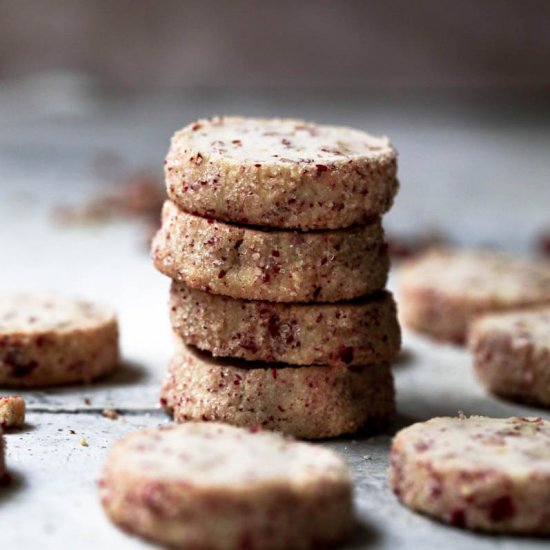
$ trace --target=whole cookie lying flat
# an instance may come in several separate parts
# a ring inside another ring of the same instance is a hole
[[[476,317],[483,313],[530,307],[545,303],[550,304],[550,262],[529,262],[494,252],[478,250],[458,250],[442,249],[428,252],[422,256],[403,265],[400,275],[400,316],[409,327],[437,339],[457,343],[465,343],[470,322]]]
[[[550,406],[550,307],[532,310],[486,315],[474,323],[470,331],[469,346],[474,356],[474,363],[477,374],[482,383],[493,393],[515,400]]]
[[[344,127],[324,126],[293,119],[252,119],[233,117],[224,117],[196,121],[174,135],[165,163],[165,172],[168,195],[186,211],[226,221],[273,227],[311,229],[348,227],[380,216],[390,208],[398,188],[396,152],[387,138],[371,136],[363,132]]]
[[[172,360],[161,394],[161,405],[172,412],[176,421],[203,420],[220,421],[239,426],[254,427],[259,426],[305,439],[327,438],[354,432],[367,424],[374,429],[384,426],[393,418],[395,406],[392,374],[388,364],[372,365],[363,368],[353,367],[346,369],[322,366],[294,367],[230,360],[215,359],[188,346]]]
[[[173,329],[185,342],[209,351],[212,355],[303,365],[330,365],[334,366],[361,365],[391,361],[400,350],[400,333],[395,303],[390,293],[382,292],[357,301],[333,304],[291,304],[238,300],[188,288],[184,284],[174,282],[171,289],[170,308]]]
[[[380,222],[344,230],[311,232],[268,231],[227,224],[188,214],[180,210],[170,201],[163,208],[163,225],[152,243],[152,255],[156,268],[166,275],[191,287],[236,298],[285,302],[315,301],[328,302],[350,299],[382,289],[386,284],[389,265],[389,259]]]
[[[435,418],[427,422],[415,424],[399,432],[394,439],[390,453],[390,479],[393,490],[400,500],[408,507],[457,526],[486,531],[531,534],[550,534],[550,422],[539,418],[518,418],[498,419],[482,417],[457,418]]]
[[[0,386],[23,387],[45,386],[79,382],[88,382],[115,369],[118,363],[118,330],[116,318],[109,310],[91,303],[51,296],[16,295],[0,297]]]
[[[191,423],[134,432],[116,443],[109,456],[100,483],[102,505],[112,520],[127,531],[173,548],[212,550],[302,550],[319,548],[340,541],[347,536],[353,526],[351,477],[345,462],[332,451],[308,444],[291,441],[278,434],[259,431],[254,432],[216,423]]]

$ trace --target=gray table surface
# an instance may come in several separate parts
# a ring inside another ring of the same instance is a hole
[[[462,244],[489,243],[526,254],[537,231],[549,221],[550,175],[548,110],[499,110],[489,101],[472,108],[459,101],[400,100],[308,94],[187,93],[179,96],[148,93],[130,96],[104,92],[82,80],[48,79],[0,88],[0,249],[4,255],[0,270],[1,291],[55,291],[108,303],[118,311],[125,365],[115,376],[97,385],[23,392],[28,404],[28,425],[24,430],[7,435],[7,459],[15,483],[0,492],[0,547],[53,549],[144,548],[150,545],[121,533],[105,518],[98,500],[96,483],[109,446],[127,431],[170,421],[158,408],[158,388],[173,347],[166,311],[168,281],[153,269],[143,242],[143,228],[137,223],[116,223],[87,227],[64,227],[51,222],[53,205],[81,201],[107,186],[93,170],[93,158],[107,150],[120,154],[129,169],[160,166],[171,132],[194,117],[217,113],[282,114],[350,124],[390,135],[400,148],[402,192],[386,223],[392,230],[413,232],[438,227]],[[392,437],[390,433],[373,437],[347,438],[321,443],[344,454],[356,478],[356,504],[360,527],[348,548],[547,548],[545,541],[473,534],[445,526],[413,513],[398,504],[387,485],[387,450]],[[434,344],[405,332],[403,358],[395,366],[399,427],[438,415],[455,415],[460,409],[467,414],[549,416],[547,411],[512,404],[487,396],[474,378],[469,354],[463,350]],[[101,410],[113,407],[123,413],[116,421],[102,417]]]

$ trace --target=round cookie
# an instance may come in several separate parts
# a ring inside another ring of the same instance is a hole
[[[474,357],[474,365],[479,379],[492,393],[518,401],[550,406],[550,307],[538,309],[486,315],[472,324],[469,337],[469,345]]]
[[[115,444],[106,463],[100,485],[100,494],[103,507],[112,520],[125,530],[172,548],[212,550],[250,549],[275,550],[301,550],[312,549],[339,542],[349,534],[354,525],[351,476],[344,461],[333,451],[304,443],[295,442],[273,433],[247,430],[215,423],[189,423],[139,431],[130,434]]]
[[[461,344],[466,341],[469,323],[476,317],[483,313],[530,307],[550,302],[550,262],[530,262],[491,251],[438,249],[429,252],[403,265],[400,275],[399,309],[401,318],[410,328],[439,340]]]
[[[6,396],[4,397],[0,397],[0,428],[8,429],[13,428],[20,428],[24,426],[25,422],[26,403],[22,397],[18,396]]]
[[[398,188],[396,152],[386,137],[375,137],[351,128],[318,125],[294,119],[258,119],[231,117],[218,117],[193,123],[174,134],[165,163],[165,178],[169,197],[186,211],[230,222],[284,228],[319,229],[335,229],[363,223],[380,216],[390,208]]]
[[[259,426],[305,439],[327,438],[354,432],[367,425],[372,429],[384,428],[393,418],[395,409],[393,380],[390,367],[384,364],[367,366],[363,368],[351,367],[347,369],[323,366],[295,367],[231,360],[216,359],[187,346],[172,360],[167,377],[161,391],[161,403],[165,409],[173,412],[175,421],[219,421],[238,426],[253,427]]]
[[[156,268],[166,275],[191,287],[235,298],[281,302],[330,302],[355,298],[384,288],[387,280],[389,261],[383,230],[379,221],[370,225],[335,231],[302,232],[262,230],[228,224],[185,213],[168,201],[163,208],[163,224],[152,243],[152,255]]]
[[[390,452],[390,480],[393,491],[404,504],[413,509],[459,527],[493,532],[550,535],[550,422],[539,418],[518,418],[498,419],[482,417],[434,418],[429,421],[415,424],[399,432],[394,439]]]
[[[28,295],[0,296],[0,386],[21,387],[36,387],[90,381],[115,369],[119,361],[117,320],[108,309],[87,302],[52,296]]]
[[[303,365],[329,365],[333,366],[364,365],[391,361],[400,350],[400,333],[395,303],[390,293],[382,292],[357,301],[332,304],[291,304],[238,300],[188,288],[184,284],[173,282],[171,290],[170,304],[172,328],[186,342],[219,356]]]

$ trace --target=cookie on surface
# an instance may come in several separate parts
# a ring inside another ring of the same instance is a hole
[[[453,418],[436,418],[404,428],[395,437],[390,450],[390,480],[393,491],[406,506],[456,526],[492,532],[550,535],[550,422],[539,418],[513,418],[501,419],[473,416]]]
[[[461,344],[466,341],[469,323],[480,314],[535,306],[550,303],[550,262],[531,262],[491,251],[478,250],[436,249],[404,264],[399,275],[399,309],[402,320],[410,328],[439,340]]]
[[[192,289],[181,283],[174,282],[171,289],[170,312],[173,329],[185,342],[218,356],[303,365],[324,365],[335,366],[364,365],[391,361],[400,350],[400,333],[395,303],[390,293],[383,292],[350,302],[330,304],[292,304],[239,300]]]
[[[0,297],[0,386],[17,387],[36,387],[90,381],[114,370],[119,360],[117,320],[112,312],[100,306],[88,302],[46,295],[8,295]]]
[[[215,423],[189,423],[134,432],[117,442],[108,457],[100,484],[100,494],[103,507],[114,522],[127,531],[174,548],[212,550],[285,550],[314,549],[340,541],[348,535],[353,526],[351,477],[345,462],[333,451],[309,444],[296,442],[270,432],[252,431]]]
[[[474,364],[478,377],[488,390],[497,395],[517,401],[550,406],[550,306],[537,309],[487,315],[474,322],[471,328],[469,338],[469,347],[474,357]]]
[[[0,398],[0,429],[20,428],[24,426],[25,422],[26,405],[24,399],[19,396],[5,396]]]
[[[330,302],[356,298],[384,288],[388,277],[389,260],[382,227],[379,221],[367,225],[343,230],[306,232],[256,229],[224,223],[185,213],[168,201],[163,208],[163,225],[153,240],[152,255],[156,268],[166,275],[191,287],[234,298],[280,302]]]
[[[390,208],[398,188],[396,152],[386,137],[375,137],[351,128],[318,125],[294,119],[261,119],[230,117],[217,117],[197,121],[177,132],[173,137],[165,163],[165,177],[169,197],[187,211],[225,221],[270,227],[312,229],[335,229],[363,223],[380,216]]]
[[[216,359],[191,347],[185,347],[173,358],[161,392],[161,405],[172,413],[176,422],[197,421],[219,421],[238,426],[257,427],[278,431],[304,439],[318,439],[353,433],[366,426],[372,430],[384,427],[393,419],[395,411],[393,378],[389,365],[383,364],[346,368],[321,366],[299,367],[231,360]]]

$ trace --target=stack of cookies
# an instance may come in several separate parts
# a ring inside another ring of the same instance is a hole
[[[394,300],[385,289],[390,261],[379,217],[390,208],[397,190],[396,153],[388,140],[347,128],[321,126],[297,120],[229,118],[199,120],[175,134],[164,166],[169,199],[163,208],[162,227],[153,241],[152,254],[157,269],[172,279],[170,306],[172,326],[182,345],[171,363],[160,401],[180,421],[220,421],[236,425],[272,429],[306,439],[323,438],[354,432],[364,426],[384,426],[394,413],[394,391],[390,363],[400,349],[400,333]]]

